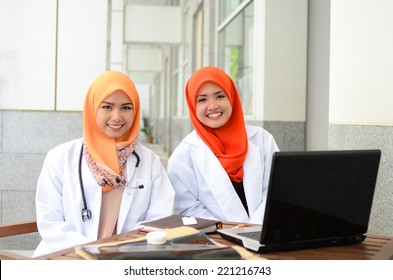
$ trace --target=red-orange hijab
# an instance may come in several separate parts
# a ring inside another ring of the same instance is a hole
[[[223,70],[211,66],[207,66],[198,70],[191,76],[186,85],[186,98],[189,110],[190,117],[194,128],[203,141],[207,144],[219,160],[223,167],[232,181],[238,182],[242,181],[244,173],[243,168],[243,164],[247,153],[248,145],[248,141],[240,97],[238,93],[237,89],[232,80]],[[232,114],[228,121],[224,126],[215,129],[203,125],[198,119],[196,115],[196,101],[198,92],[201,86],[207,82],[213,82],[225,92],[232,106]]]
[[[85,144],[92,158],[99,166],[108,167],[116,174],[120,174],[121,169],[119,165],[117,150],[119,146],[125,147],[136,141],[139,132],[140,114],[140,105],[139,96],[134,84],[128,76],[118,71],[107,71],[98,76],[89,89],[85,99],[83,115],[83,133]],[[108,96],[118,90],[125,92],[132,102],[134,110],[134,120],[130,130],[119,139],[110,138],[103,133],[97,125],[96,120],[96,113],[102,101]]]

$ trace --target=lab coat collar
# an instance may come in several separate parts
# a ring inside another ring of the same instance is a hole
[[[249,217],[236,193],[230,180],[218,159],[209,148],[197,134],[195,130],[184,138],[184,142],[190,145],[190,149],[193,158],[219,206],[223,216],[228,221],[248,221]],[[257,127],[247,126],[248,144],[248,152],[244,164],[245,174],[243,180],[245,187],[245,192],[248,204],[249,212],[251,217],[253,213],[258,207],[262,194],[260,186],[262,183],[262,173],[263,167],[254,162],[261,162],[260,159],[255,161],[255,157],[260,157],[259,147],[250,141],[258,132]]]
[[[241,221],[248,220],[248,216],[241,202],[238,197],[228,176],[224,169],[222,168],[221,164],[217,158],[203,141],[202,139],[199,147],[196,146],[190,149],[195,162],[212,194],[217,202],[223,217],[226,217],[222,220],[233,221]]]

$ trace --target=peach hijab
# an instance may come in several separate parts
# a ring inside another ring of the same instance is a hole
[[[121,181],[120,184],[124,185],[125,179],[122,170],[128,157],[134,150],[136,143],[139,130],[140,116],[140,105],[139,96],[134,84],[128,76],[120,72],[114,71],[107,71],[98,76],[89,89],[85,99],[83,115],[83,131],[85,151],[84,152],[86,160],[98,184],[106,191],[118,186],[120,177]],[[97,125],[96,120],[96,113],[102,101],[111,94],[119,90],[127,94],[133,104],[134,116],[134,120],[130,130],[125,133],[121,138],[116,139],[106,136]]]
[[[190,117],[194,128],[203,141],[206,143],[216,156],[232,181],[241,182],[244,176],[243,165],[248,149],[248,141],[241,101],[236,87],[231,78],[222,70],[216,67],[210,66],[206,66],[193,73],[186,85],[186,98],[189,110]],[[223,90],[228,98],[232,107],[232,114],[227,123],[221,127],[215,129],[206,126],[199,121],[196,115],[196,105],[197,95],[200,88],[205,82],[213,82]]]

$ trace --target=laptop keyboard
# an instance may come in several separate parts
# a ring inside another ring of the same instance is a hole
[[[250,232],[238,233],[239,235],[247,237],[251,239],[253,239],[259,241],[261,236],[261,231],[257,231],[253,232]]]

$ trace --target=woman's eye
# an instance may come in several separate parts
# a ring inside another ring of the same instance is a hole
[[[201,98],[196,101],[199,103],[201,103],[206,101],[206,98]]]
[[[219,95],[218,94],[217,99],[222,99],[226,98],[226,95]]]
[[[107,105],[103,105],[102,108],[107,110],[111,109],[111,106]]]
[[[131,110],[134,108],[131,106],[123,106],[122,109],[126,111]]]

